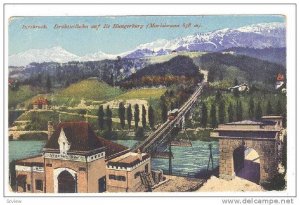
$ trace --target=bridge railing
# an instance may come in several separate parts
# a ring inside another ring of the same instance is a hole
[[[195,103],[202,92],[204,83],[201,83],[194,93],[192,95],[184,104],[178,111],[178,113],[176,117],[172,121],[168,120],[165,122],[156,130],[145,139],[142,143],[138,144],[132,148],[132,151],[136,151],[139,149],[144,152],[152,152],[152,149],[157,147],[160,144],[164,144],[167,139],[168,134],[170,133],[175,126],[175,125],[180,123],[180,121],[187,113]]]

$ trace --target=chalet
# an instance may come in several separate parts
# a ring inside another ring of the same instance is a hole
[[[150,172],[150,155],[143,153],[130,153],[126,147],[97,136],[87,122],[62,122],[55,129],[52,123],[48,123],[48,140],[41,155],[19,160],[16,163],[15,169],[16,171],[16,192],[39,193],[92,193],[107,192],[144,191],[145,187],[143,187],[141,182],[140,173],[146,172]]]
[[[282,87],[284,84],[284,75],[280,73],[279,73],[276,78],[276,82],[275,87],[277,89],[282,88]]]
[[[46,98],[42,97],[39,97],[39,98],[33,101],[32,104],[34,110],[40,109],[45,110],[47,110],[49,106],[49,102]]]
[[[228,90],[230,90],[232,92],[236,89],[240,92],[250,91],[249,90],[249,88],[247,84],[246,83],[242,83],[244,84],[233,86],[235,87],[229,87]]]

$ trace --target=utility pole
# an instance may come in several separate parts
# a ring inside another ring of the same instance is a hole
[[[171,143],[172,139],[171,141],[171,136],[169,136],[169,175],[172,175],[172,151],[171,147],[172,147]]]

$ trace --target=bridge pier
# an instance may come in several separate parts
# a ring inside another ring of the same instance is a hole
[[[171,143],[171,139],[170,141],[169,148],[169,175],[172,175],[172,148],[170,147],[172,147]]]

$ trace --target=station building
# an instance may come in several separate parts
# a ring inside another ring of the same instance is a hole
[[[97,136],[87,122],[65,122],[59,124],[55,129],[50,122],[48,125],[48,140],[41,155],[28,158],[16,161],[15,169],[16,171],[16,192],[41,193],[89,193],[110,192],[143,191],[146,189],[142,185],[140,173],[150,171],[150,155],[143,153],[133,153],[126,147]]]

